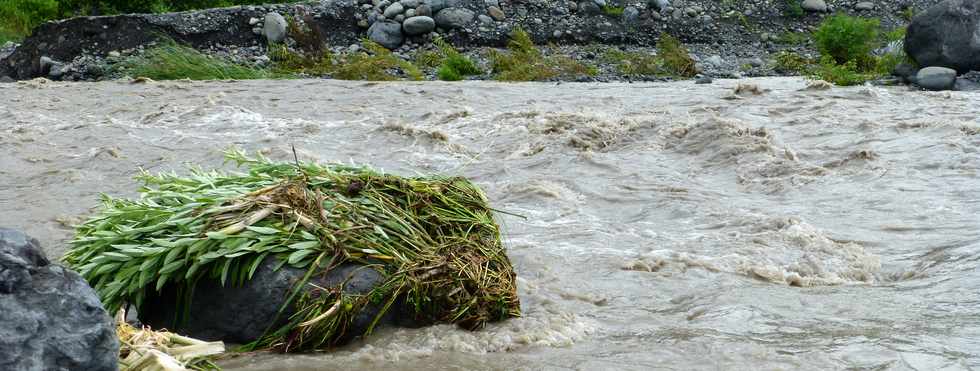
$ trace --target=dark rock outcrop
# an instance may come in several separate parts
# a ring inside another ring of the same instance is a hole
[[[905,42],[905,50],[921,67],[935,66],[952,68],[961,73],[980,69],[980,0],[946,0],[915,16],[908,27]]]
[[[189,309],[190,316],[187,320],[176,323],[175,305],[179,297],[176,290],[166,290],[158,296],[147,298],[139,315],[140,321],[154,328],[166,328],[196,338],[207,340],[222,340],[233,343],[246,343],[258,339],[272,323],[296,282],[300,282],[307,271],[284,266],[278,270],[274,269],[279,262],[273,258],[267,258],[259,266],[252,279],[240,287],[230,285],[223,287],[217,281],[202,279],[195,289]],[[344,293],[365,294],[384,282],[382,275],[370,267],[351,264],[343,264],[333,269],[325,275],[311,277],[307,288],[314,290],[318,286],[322,288],[340,288]],[[357,315],[345,341],[362,334],[380,311],[380,306],[369,305]],[[280,317],[273,330],[282,325],[295,311],[290,307]],[[390,322],[390,316],[383,322]]]
[[[57,265],[50,264],[36,240],[14,230],[0,228],[0,370],[116,370],[119,347],[112,318],[105,311],[95,291],[76,273]]]
[[[67,63],[82,55],[105,56],[110,52],[147,46],[165,37],[198,49],[206,49],[217,46],[243,46],[264,45],[266,36],[252,31],[253,25],[249,23],[252,18],[265,19],[267,13],[273,12],[288,15],[298,19],[310,19],[328,44],[345,45],[358,38],[359,32],[354,15],[354,4],[348,0],[337,0],[308,5],[287,5],[247,6],[163,14],[140,14],[74,18],[42,24],[9,56],[0,63],[0,76],[9,76],[15,79],[27,79],[47,75],[47,71],[42,71],[41,58]]]

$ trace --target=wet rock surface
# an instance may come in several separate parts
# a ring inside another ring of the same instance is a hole
[[[961,73],[980,69],[980,9],[980,0],[946,0],[915,16],[908,27],[905,42],[905,51],[921,66],[935,66],[952,68]]]
[[[48,261],[36,240],[18,231],[0,228],[0,369],[33,371],[50,370],[117,370],[118,343],[113,321],[103,308],[94,290],[76,273]]]
[[[274,258],[267,258],[256,271],[253,278],[240,287],[230,285],[222,287],[216,280],[201,280],[196,288],[189,308],[190,318],[180,323],[175,323],[177,314],[175,306],[181,296],[174,290],[166,290],[158,296],[148,298],[139,317],[140,321],[154,328],[167,328],[192,337],[207,340],[221,340],[234,343],[247,343],[257,339],[266,331],[287,299],[295,283],[301,281],[307,271],[285,266],[278,270],[274,268],[280,263]],[[384,282],[382,275],[370,267],[351,264],[344,264],[335,268],[325,275],[311,277],[306,290],[314,290],[318,287],[330,289],[337,288],[348,294],[365,294]],[[380,306],[371,305],[358,314],[348,340],[364,332],[380,311]],[[280,316],[276,325],[280,326],[296,311],[290,307]],[[390,314],[382,323],[392,322]]]

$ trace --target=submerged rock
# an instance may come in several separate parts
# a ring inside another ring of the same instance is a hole
[[[946,0],[915,16],[907,29],[905,47],[906,53],[921,66],[940,66],[954,69],[958,72],[963,73],[973,70],[980,70],[980,10],[980,0]]]
[[[0,228],[0,370],[117,370],[118,344],[113,321],[105,311],[95,291],[76,272],[49,263],[36,240],[14,230]]]
[[[285,266],[275,271],[279,261],[273,258],[266,258],[256,271],[253,278],[240,287],[230,285],[223,287],[216,280],[201,280],[194,292],[189,309],[190,317],[181,323],[175,323],[177,313],[174,303],[179,302],[180,295],[174,290],[165,290],[160,295],[146,299],[143,312],[139,313],[140,321],[154,328],[166,328],[192,337],[210,341],[220,340],[235,343],[247,343],[257,339],[267,330],[286,301],[295,283],[301,281],[308,270]],[[351,264],[342,264],[323,276],[310,278],[307,291],[317,290],[316,286],[327,289],[338,288],[346,294],[366,294],[379,285],[384,283],[384,277],[377,271],[369,267]],[[346,341],[363,334],[380,310],[380,305],[371,305],[359,312]],[[295,308],[289,308],[280,316],[276,326],[281,326],[295,312]]]

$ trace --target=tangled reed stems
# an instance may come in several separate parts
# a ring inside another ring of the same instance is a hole
[[[103,196],[103,210],[80,226],[63,261],[90,281],[110,312],[131,304],[139,310],[146,296],[170,287],[189,294],[200,280],[215,280],[224,285],[240,285],[249,280],[265,259],[277,259],[279,268],[285,265],[308,270],[303,280],[294,286],[286,303],[296,311],[281,327],[271,328],[248,348],[274,348],[285,352],[326,348],[343,340],[355,316],[369,303],[383,307],[367,331],[367,335],[395,302],[408,308],[417,323],[453,323],[470,330],[482,328],[486,323],[520,315],[515,273],[502,245],[498,227],[483,191],[461,177],[429,177],[403,178],[360,167],[306,163],[277,163],[236,150],[226,152],[226,159],[248,167],[248,173],[238,175],[192,168],[189,176],[143,173],[137,177],[144,182],[138,201]],[[336,287],[309,289],[309,278],[348,261],[380,271],[385,280],[366,295],[346,294]],[[190,295],[178,304],[178,313],[187,313]]]

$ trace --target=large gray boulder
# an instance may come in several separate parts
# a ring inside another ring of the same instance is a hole
[[[423,16],[416,16],[405,19],[403,26],[404,33],[410,35],[420,35],[432,32],[435,28],[435,21],[431,17]]]
[[[906,53],[921,66],[938,66],[951,68],[961,73],[980,69],[980,0],[946,0],[915,16],[907,29],[905,47]]]
[[[473,11],[463,8],[450,7],[437,12],[435,16],[435,21],[438,26],[447,29],[462,28],[472,22],[476,15]]]
[[[368,30],[368,35],[369,39],[389,49],[396,49],[401,45],[404,39],[404,35],[402,33],[402,26],[400,23],[392,21],[382,21],[378,22],[374,22]]]
[[[14,230],[0,228],[0,370],[38,371],[47,370],[117,370],[119,346],[112,318],[105,311],[96,293],[80,275],[63,267],[51,264],[40,249],[38,241]]]
[[[918,71],[916,78],[916,83],[924,89],[937,91],[942,90],[949,90],[953,88],[956,80],[956,71],[952,69],[943,67],[927,67]]]
[[[164,289],[162,293],[147,298],[139,314],[140,321],[154,328],[166,328],[188,336],[205,340],[221,340],[233,343],[246,343],[256,340],[274,323],[273,331],[295,313],[295,308],[289,308],[273,323],[280,309],[286,301],[295,283],[301,281],[307,271],[286,266],[276,270],[279,260],[268,256],[259,266],[253,277],[242,286],[222,286],[218,281],[211,279],[201,279],[195,288],[189,308],[190,318],[178,322],[176,306],[180,296],[175,289]],[[384,282],[383,276],[371,267],[343,263],[322,276],[311,277],[307,290],[319,290],[315,287],[331,289],[336,288],[347,294],[365,294]],[[348,337],[341,341],[346,341],[362,334],[380,311],[380,305],[370,305],[358,314],[352,328],[348,328]]]
[[[266,14],[264,23],[263,34],[269,42],[277,43],[282,42],[285,40],[287,33],[287,21],[283,16],[277,13],[271,12]]]

